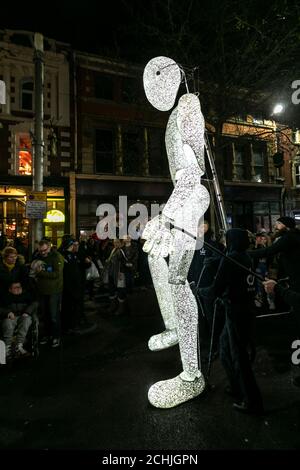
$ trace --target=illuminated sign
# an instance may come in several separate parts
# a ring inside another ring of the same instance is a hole
[[[61,223],[65,222],[65,216],[62,211],[55,209],[51,209],[53,210],[48,211],[44,220],[45,223]]]

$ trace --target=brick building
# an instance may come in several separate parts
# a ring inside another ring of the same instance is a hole
[[[0,106],[0,233],[6,233],[9,239],[18,236],[28,237],[30,225],[25,213],[25,203],[32,186],[33,152],[35,107],[34,98],[34,58],[33,33],[3,30],[0,33],[0,78],[6,83],[6,103]],[[44,159],[43,163],[44,181],[44,189],[47,193],[47,207],[48,211],[54,210],[62,212],[60,222],[50,217],[45,218],[45,234],[52,237],[55,244],[64,232],[68,217],[68,203],[69,181],[66,175],[73,167],[73,154],[71,145],[70,112],[69,46],[45,38],[44,43]]]
[[[138,201],[148,205],[166,202],[172,190],[164,141],[165,129],[169,114],[157,111],[147,102],[143,88],[143,67],[82,52],[76,52],[68,45],[45,38],[44,129],[44,185],[48,198],[48,210],[59,210],[65,218],[64,222],[49,217],[44,221],[45,233],[57,243],[63,232],[94,233],[97,222],[96,210],[99,203],[108,202],[118,206],[118,197],[126,194],[129,206]],[[229,225],[257,231],[263,228],[268,231],[280,213],[297,214],[300,185],[299,135],[271,120],[265,120],[249,116],[229,120],[222,127],[222,153],[224,198]],[[32,187],[32,150],[34,126],[34,50],[30,39],[34,34],[14,31],[0,31],[0,78],[5,81],[7,89],[7,103],[0,106],[0,231],[11,236],[28,234],[29,221],[25,216],[25,200]],[[275,168],[272,156],[277,152],[284,152],[284,166]],[[209,217],[213,226],[218,229],[212,202]],[[214,128],[207,123],[207,127],[214,142]]]

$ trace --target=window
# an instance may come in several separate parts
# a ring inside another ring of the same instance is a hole
[[[123,102],[130,103],[136,103],[138,100],[139,91],[139,87],[136,79],[134,78],[123,78],[122,81],[121,97]]]
[[[114,167],[114,153],[113,134],[113,130],[106,130],[96,129],[95,136],[95,167],[96,173],[113,173]]]
[[[268,202],[257,202],[253,203],[253,210],[255,214],[268,214],[269,212],[269,206]]]
[[[300,165],[296,165],[295,168],[295,182],[296,186],[300,186]]]
[[[32,146],[31,139],[29,133],[20,133],[16,135],[17,141],[17,146],[16,150],[17,160],[17,174],[22,175],[32,175]]]
[[[34,86],[32,78],[27,80],[24,80],[21,84],[21,109],[24,110],[33,111],[33,96]]]
[[[234,169],[235,179],[240,180],[245,180],[246,178],[246,151],[245,147],[237,146],[236,144],[235,149]]]
[[[264,163],[265,161],[265,153],[262,148],[257,147],[253,147],[252,157],[253,167],[253,171],[254,173],[252,179],[257,182],[263,182],[265,179]]]
[[[103,75],[97,74],[94,78],[94,94],[97,99],[113,100],[114,98],[114,87],[113,76],[107,75]]]
[[[165,147],[165,141],[164,137],[165,133],[163,129],[153,128],[149,130],[149,171],[150,175],[164,177],[169,176],[168,163]]]
[[[128,131],[123,133],[123,167],[125,175],[136,175],[140,174],[140,164],[143,150],[142,149],[140,134],[137,129],[136,130]]]

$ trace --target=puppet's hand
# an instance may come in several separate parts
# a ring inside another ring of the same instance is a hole
[[[165,216],[159,215],[154,218],[148,222],[146,226],[142,236],[146,241],[143,247],[143,251],[154,257],[162,256],[164,258],[168,256],[172,247],[172,243],[173,237],[170,230],[169,221]]]

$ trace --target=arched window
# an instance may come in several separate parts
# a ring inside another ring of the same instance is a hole
[[[21,109],[24,110],[33,111],[33,102],[34,84],[32,79],[24,79],[21,83]]]

